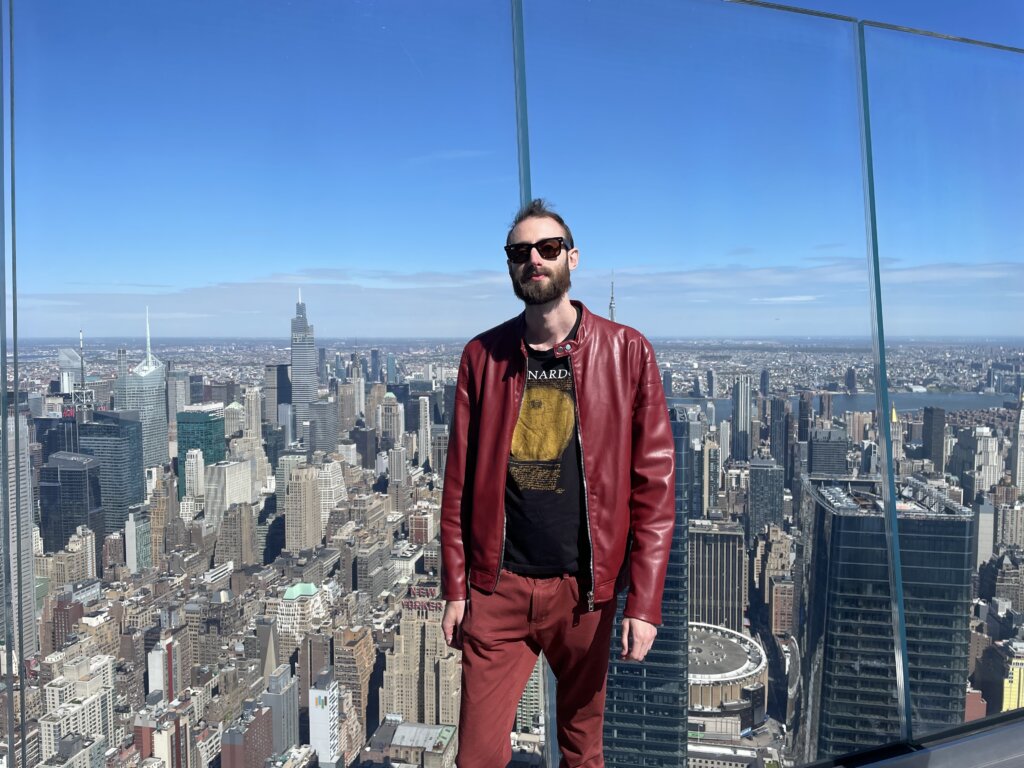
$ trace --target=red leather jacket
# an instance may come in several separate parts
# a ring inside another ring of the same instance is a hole
[[[586,518],[591,542],[589,604],[613,600],[616,582],[629,550],[629,588],[624,615],[657,624],[661,622],[661,603],[674,523],[674,448],[660,373],[650,344],[638,331],[592,314],[579,302],[572,302],[582,311],[576,339],[555,346],[555,355],[570,357],[576,396]],[[524,341],[525,313],[472,339],[462,352],[446,466],[441,516],[442,588],[446,600],[468,599],[469,583],[487,592],[496,589],[503,559],[505,527],[504,496],[511,441],[525,386],[526,352]]]

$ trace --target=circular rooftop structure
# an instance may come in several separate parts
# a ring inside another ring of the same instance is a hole
[[[744,689],[760,686],[764,687],[767,683],[767,664],[765,652],[757,641],[736,631],[713,625],[698,623],[689,623],[689,641],[688,674],[691,708],[710,710],[716,710],[726,705],[747,700],[750,696],[744,694]]]

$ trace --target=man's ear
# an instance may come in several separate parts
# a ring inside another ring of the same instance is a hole
[[[579,258],[579,252],[577,248],[573,248],[568,251],[567,256],[569,269],[573,270],[577,267]]]

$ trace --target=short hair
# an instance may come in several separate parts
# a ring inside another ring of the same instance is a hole
[[[515,216],[506,238],[506,244],[509,244],[512,232],[518,224],[529,218],[550,218],[559,224],[564,231],[565,245],[568,250],[574,247],[572,234],[569,227],[561,216],[551,208],[549,203],[541,198],[536,198],[521,207]]]

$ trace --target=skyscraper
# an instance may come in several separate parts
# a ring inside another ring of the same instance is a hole
[[[689,525],[689,579],[689,620],[728,628],[737,631],[742,631],[744,614],[748,603],[748,560],[744,543],[744,530],[736,523],[690,520]]]
[[[773,460],[754,460],[750,466],[750,486],[748,520],[748,535],[750,542],[769,524],[781,525],[783,519],[784,469]]]
[[[773,397],[770,402],[769,430],[770,448],[771,457],[781,466],[785,467],[789,451],[789,425],[791,414],[791,407],[788,398],[782,397]]]
[[[176,414],[190,404],[189,383],[189,373],[185,370],[171,368],[169,362],[167,374],[167,411],[169,423],[169,431],[176,431]]]
[[[867,493],[849,494],[845,490],[804,481],[814,541],[804,583],[804,623],[800,644],[804,658],[805,737],[808,758],[845,754],[899,738],[893,629],[891,619],[887,550],[881,501]],[[908,650],[909,686],[914,734],[949,728],[963,721],[970,638],[971,577],[973,570],[972,513],[916,479],[908,478],[901,482],[898,523]]]
[[[143,433],[138,411],[102,411],[93,411],[93,421],[83,423],[79,429],[80,453],[96,456],[100,463],[100,488],[105,517],[105,527],[108,534],[123,529],[130,507],[145,502],[145,477],[143,461]]]
[[[945,411],[941,408],[928,406],[924,408],[922,434],[922,438],[925,457],[933,461],[934,472],[941,475],[944,471],[946,462],[945,433]]]
[[[285,548],[295,555],[303,549],[309,549],[319,545],[323,536],[318,483],[318,470],[311,467],[301,466],[292,470],[286,482],[284,499],[285,521]]]
[[[750,376],[742,375],[735,378],[732,394],[732,444],[731,455],[733,459],[740,461],[748,461],[751,455],[752,443],[751,430],[751,385]]]
[[[261,702],[273,711],[273,744],[275,754],[279,754],[291,747],[299,744],[299,715],[297,679],[292,676],[290,665],[286,663],[276,668],[267,681],[267,690],[261,695]]]
[[[23,660],[39,652],[39,635],[36,620],[35,562],[32,543],[33,511],[35,507],[33,496],[32,473],[29,457],[29,440],[27,423],[23,415],[9,417],[7,431],[7,484],[10,536],[6,545],[11,566],[15,629],[14,636],[18,637],[17,626],[24,627],[24,634],[17,645]],[[0,637],[6,632],[6,611],[0,610]],[[5,569],[0,568],[0,594],[4,588]],[[15,429],[18,429],[18,452],[15,451]]]
[[[309,405],[317,399],[317,356],[314,335],[314,327],[308,322],[305,303],[301,300],[301,291],[296,306],[296,315],[291,321],[291,366],[292,416],[295,427],[293,434],[303,441],[306,437],[305,425],[309,418]]]
[[[97,541],[102,542],[105,536],[100,483],[100,461],[92,456],[62,452],[52,454],[40,472],[40,530],[45,551],[56,552],[65,548],[71,536],[79,526],[86,526],[94,532]]]
[[[185,462],[190,449],[200,449],[206,466],[214,464],[224,459],[226,453],[224,427],[223,405],[219,402],[189,406],[177,414],[178,452],[178,463],[177,468],[179,480],[184,479]],[[178,482],[178,499],[182,498],[186,492],[186,483]]]
[[[168,424],[166,394],[166,373],[164,364],[152,354],[149,319],[147,308],[146,327],[146,357],[129,372],[125,350],[118,350],[118,376],[115,386],[115,408],[119,410],[134,410],[138,412],[142,428],[143,467],[163,466],[169,459]]]
[[[1024,393],[1022,393],[1018,409],[1013,446],[1010,456],[1011,460],[1011,467],[1012,483],[1024,494]]]
[[[805,391],[800,394],[798,406],[798,431],[797,438],[798,442],[808,442],[814,419],[813,396],[813,392]]]
[[[430,398],[422,396],[418,398],[419,422],[417,437],[417,460],[420,466],[429,460],[430,449],[431,419]]]
[[[604,735],[605,761],[608,768],[635,768],[639,754],[643,755],[649,765],[676,766],[685,765],[687,752],[688,668],[688,511],[677,481],[676,518],[666,578],[663,605],[663,622],[658,631],[658,638],[644,660],[640,675],[635,663],[620,660],[615,649],[621,646],[621,605],[613,631],[612,652],[608,677]],[[691,445],[690,426],[694,421],[686,411],[677,407],[669,411],[674,440],[676,475],[685,469]]]
[[[810,431],[810,438],[808,442],[808,470],[811,474],[841,476],[848,474],[847,459],[847,454],[849,450],[849,443],[846,431],[842,429],[815,429]]]
[[[770,382],[770,371],[765,367],[760,374],[759,388],[761,396],[766,398],[769,396]]]

